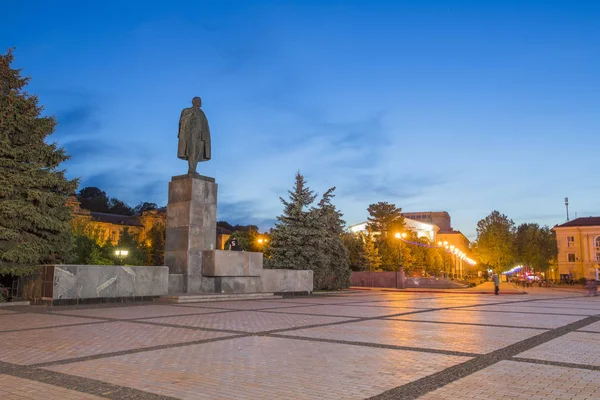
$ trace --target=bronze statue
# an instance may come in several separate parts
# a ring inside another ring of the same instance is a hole
[[[179,124],[178,142],[178,158],[188,160],[188,174],[197,174],[196,169],[198,161],[207,161],[211,159],[211,152],[210,131],[207,119],[204,113],[200,108],[202,103],[200,97],[194,97],[192,101],[192,107],[186,108],[182,111]]]

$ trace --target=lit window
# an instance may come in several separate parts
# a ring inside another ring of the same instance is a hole
[[[595,239],[595,247],[596,249],[600,249],[600,236],[597,236]]]
[[[567,236],[567,247],[575,247],[575,237],[573,236]]]
[[[568,253],[568,262],[575,262],[575,253]]]
[[[596,261],[599,262],[600,262],[600,252],[597,252],[596,255]]]

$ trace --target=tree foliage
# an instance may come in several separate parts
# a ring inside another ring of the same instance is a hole
[[[486,217],[478,222],[477,227],[477,256],[482,263],[491,267],[498,272],[510,265],[516,260],[516,254],[514,242],[515,225],[513,221],[503,214],[495,210]]]
[[[377,202],[379,203],[372,204],[368,206],[368,211],[369,215],[368,219],[367,228],[370,232],[379,234],[384,238],[388,236],[388,233],[402,230],[404,226],[404,218],[401,212],[403,210],[394,204],[390,204],[386,202]]]
[[[148,211],[155,210],[159,208],[157,204],[156,203],[146,202],[142,202],[133,208],[133,213],[139,215],[146,211]]]
[[[379,271],[382,264],[382,259],[376,246],[374,238],[370,235],[359,234],[359,236],[361,239],[362,246],[361,257],[361,264],[362,270],[373,271]]]
[[[56,123],[54,117],[42,115],[43,108],[39,106],[37,96],[27,94],[26,89],[29,79],[21,76],[20,70],[11,68],[13,57],[11,50],[6,55],[0,55],[0,273],[24,274],[30,272],[34,266],[39,264],[59,262],[66,259],[72,244],[71,225],[71,209],[65,204],[68,198],[76,189],[78,181],[66,179],[64,171],[59,169],[60,164],[69,158],[65,151],[55,143],[48,143],[47,138],[53,133]]]
[[[147,254],[146,259],[146,265],[160,266],[165,265],[165,252],[166,232],[166,228],[164,224],[154,224],[148,233],[147,247],[146,250]]]
[[[558,251],[556,241],[555,234],[551,229],[546,226],[542,227],[535,223],[525,223],[518,226],[515,235],[515,247],[518,260],[521,264],[527,265],[538,270],[546,270],[551,265],[552,260],[556,258]]]
[[[285,268],[303,270],[312,270],[314,274],[314,289],[340,289],[348,286],[350,271],[348,260],[348,253],[342,242],[341,236],[343,232],[344,222],[341,214],[331,202],[335,188],[329,189],[316,206],[312,206],[317,196],[309,189],[303,176],[297,172],[294,190],[288,191],[289,199],[279,198],[284,206],[283,214],[277,218],[276,226],[272,231],[267,253],[269,257],[266,264],[270,268]]]
[[[96,187],[86,187],[81,189],[77,195],[77,198],[82,208],[95,212],[108,213],[122,215],[134,215],[135,211],[124,202],[116,198],[109,198],[105,192]],[[157,208],[154,203],[143,203],[137,207],[144,206],[148,207],[153,205]]]

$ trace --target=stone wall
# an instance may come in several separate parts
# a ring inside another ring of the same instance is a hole
[[[28,300],[39,300],[50,301],[54,303],[95,299],[122,299],[144,297],[157,297],[168,293],[169,280],[168,267],[164,266],[116,266],[74,265],[54,265],[41,267],[40,272],[23,282],[25,295]]]

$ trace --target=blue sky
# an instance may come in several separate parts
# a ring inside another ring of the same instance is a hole
[[[408,211],[447,210],[456,228],[473,238],[476,222],[495,208],[517,221],[553,225],[564,221],[564,196],[570,197],[572,216],[600,215],[600,184],[597,161],[600,147],[600,1],[305,1],[141,2],[13,2],[2,7],[6,17],[0,30],[0,49],[16,46],[14,65],[33,78],[28,91],[39,94],[47,113],[56,115],[60,123],[53,138],[66,147],[73,158],[65,165],[71,177],[80,177],[82,186],[96,186],[133,205],[146,200],[166,205],[169,177],[187,172],[186,162],[176,159],[178,114],[198,94],[211,125],[213,160],[199,165],[199,173],[215,177],[219,186],[219,219],[268,227],[282,209],[279,199],[291,185],[298,169],[319,194],[331,186],[337,186],[336,202],[349,224],[365,221],[369,203],[388,200]]]

